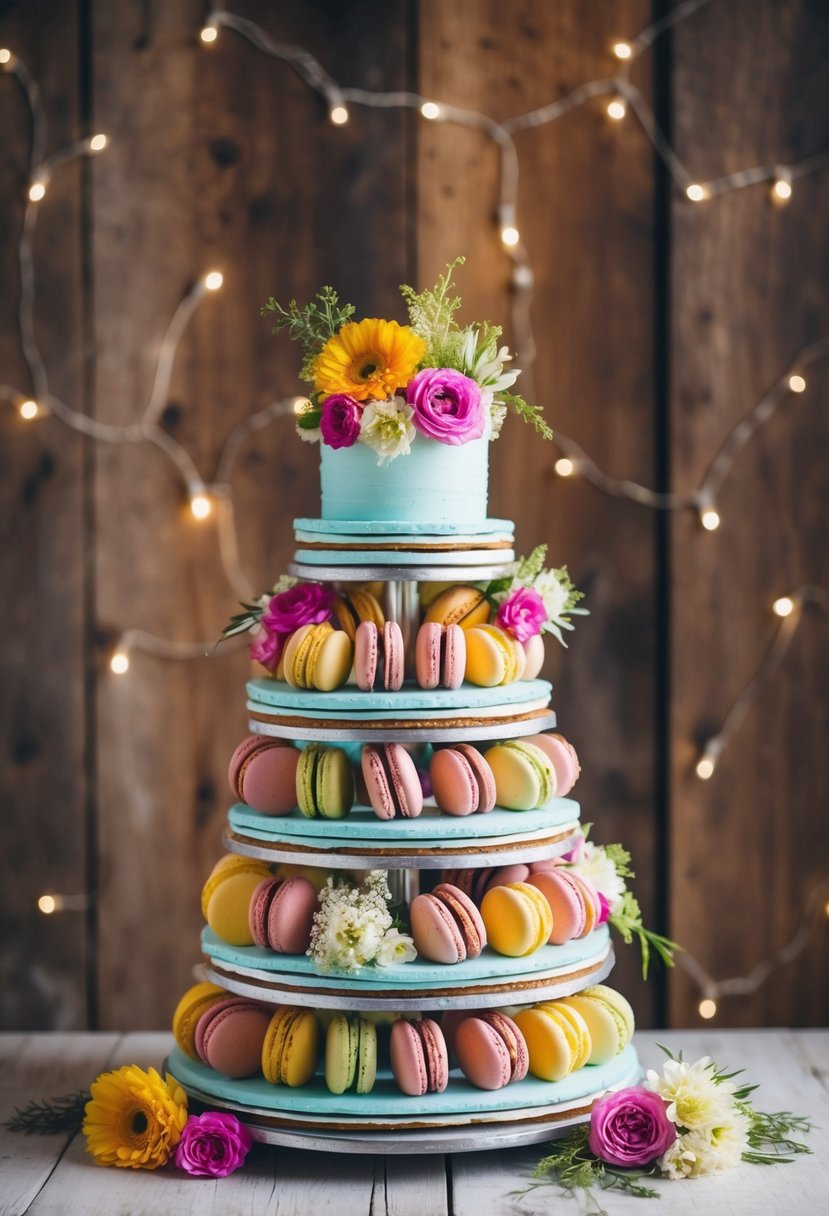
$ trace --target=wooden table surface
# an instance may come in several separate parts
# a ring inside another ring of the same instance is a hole
[[[98,1168],[86,1154],[82,1136],[25,1137],[2,1130],[0,1134],[0,1216],[62,1216],[73,1212],[105,1216],[177,1216],[198,1212],[200,1216],[253,1216],[259,1212],[289,1216],[455,1216],[515,1216],[586,1210],[583,1202],[561,1198],[555,1187],[519,1199],[512,1193],[524,1186],[531,1166],[543,1153],[544,1147],[442,1157],[353,1157],[255,1147],[244,1168],[227,1180],[194,1179],[170,1170],[147,1172]],[[609,1193],[602,1198],[608,1214],[632,1216],[638,1207],[668,1216],[752,1216],[801,1214],[813,1216],[829,1210],[829,1031],[726,1031],[661,1031],[656,1037],[691,1060],[708,1053],[720,1064],[744,1068],[748,1078],[762,1086],[756,1097],[759,1109],[787,1109],[813,1118],[818,1127],[809,1139],[815,1154],[775,1167],[744,1166],[718,1178],[656,1184],[664,1194],[662,1206]],[[168,1034],[0,1034],[0,1121],[32,1099],[53,1097],[87,1086],[100,1071],[127,1063],[159,1066],[172,1041]],[[652,1032],[641,1032],[636,1040],[644,1065],[657,1065],[662,1058]]]

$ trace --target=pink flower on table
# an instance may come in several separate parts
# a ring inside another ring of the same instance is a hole
[[[496,617],[496,624],[509,633],[520,642],[525,643],[530,637],[540,634],[548,618],[546,608],[540,594],[531,588],[520,587],[512,592],[502,604]]]
[[[335,595],[333,589],[314,582],[300,583],[271,598],[262,616],[262,624],[266,630],[279,634],[290,634],[305,624],[318,624],[329,620],[332,614]]]
[[[321,413],[320,428],[323,443],[334,449],[350,447],[356,443],[360,435],[362,411],[363,406],[348,394],[335,394],[326,398],[322,405]]]
[[[250,650],[250,655],[253,660],[259,663],[271,672],[275,671],[279,663],[287,634],[275,634],[262,625],[251,643]]]
[[[421,434],[452,446],[459,446],[484,436],[486,416],[479,387],[475,381],[452,369],[427,369],[419,372],[409,383],[406,390],[406,401],[413,409],[412,423]]]
[[[599,1100],[592,1108],[588,1141],[588,1146],[594,1155],[609,1164],[618,1167],[639,1167],[647,1165],[663,1154],[676,1139],[676,1128],[666,1115],[666,1104],[660,1096],[642,1087],[630,1087],[607,1095]]]
[[[244,1162],[252,1146],[252,1138],[249,1131],[232,1113],[206,1112],[199,1116],[190,1116],[181,1134],[174,1158],[176,1167],[185,1171],[190,1175],[223,1178],[236,1171]]]

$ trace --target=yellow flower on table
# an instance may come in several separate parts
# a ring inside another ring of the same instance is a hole
[[[91,1086],[91,1097],[85,1108],[83,1131],[87,1141],[87,1150],[99,1164],[130,1168],[154,1169],[168,1162],[187,1120],[187,1096],[174,1077],[168,1074],[165,1081],[153,1067],[145,1071],[134,1064],[100,1075]]]
[[[358,322],[349,322],[327,341],[316,360],[314,368],[316,389],[325,396],[341,393],[349,395],[361,402],[390,399],[397,389],[405,387],[426,351],[426,343],[410,327],[377,318],[368,318]]]

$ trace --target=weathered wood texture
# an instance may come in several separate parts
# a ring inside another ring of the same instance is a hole
[[[0,2],[0,43],[17,49],[42,83],[55,148],[88,129],[109,130],[113,146],[91,165],[66,167],[53,177],[38,231],[38,330],[58,393],[107,422],[137,419],[147,401],[159,338],[189,282],[214,265],[225,273],[224,291],[205,300],[181,345],[163,425],[188,446],[207,481],[233,424],[296,387],[296,351],[257,315],[268,293],[302,298],[331,281],[366,314],[401,315],[395,287],[406,278],[423,284],[460,251],[465,315],[508,319],[509,271],[494,221],[497,166],[492,144],[465,128],[422,123],[406,111],[353,108],[348,126],[333,128],[320,101],[286,65],[266,58],[226,30],[210,50],[198,45],[201,0],[91,0],[85,4]],[[227,756],[244,729],[242,653],[182,665],[135,654],[128,678],[112,677],[106,659],[120,630],[136,625],[176,639],[213,639],[237,600],[219,572],[215,520],[196,525],[172,468],[154,449],[87,446],[52,420],[26,426],[6,410],[0,452],[3,521],[2,776],[6,837],[15,865],[2,886],[2,1020],[7,1026],[85,1025],[88,977],[101,1026],[127,1028],[164,1023],[198,956],[198,890],[220,847]],[[648,921],[668,902],[671,929],[717,977],[744,970],[792,931],[809,884],[826,869],[826,838],[814,816],[826,799],[826,758],[818,745],[828,683],[818,667],[824,622],[810,615],[781,671],[706,786],[692,776],[696,741],[715,725],[760,658],[773,626],[767,604],[801,582],[827,583],[819,513],[826,467],[816,465],[827,369],[813,368],[806,397],[790,400],[745,452],[721,496],[722,529],[704,535],[690,515],[672,519],[666,544],[653,513],[552,474],[552,454],[514,421],[494,449],[492,513],[515,518],[523,550],[543,539],[588,593],[591,615],[550,665],[560,723],[583,757],[580,797],[597,839],[629,843]],[[790,207],[775,211],[763,186],[693,208],[678,196],[670,206],[671,247],[653,152],[635,123],[610,124],[598,99],[554,125],[520,135],[519,227],[535,264],[536,390],[551,420],[611,472],[656,486],[668,464],[674,489],[694,488],[721,439],[805,342],[825,331],[827,173],[797,182]],[[343,85],[407,88],[508,119],[613,69],[607,44],[653,18],[645,0],[615,3],[333,2],[242,0],[233,7],[280,38],[309,48]],[[813,152],[829,143],[820,68],[827,56],[827,13],[814,3],[710,4],[673,35],[669,115],[682,159],[701,176]],[[316,506],[315,451],[293,439],[288,421],[250,439],[233,474],[244,573],[257,591],[284,569],[291,549],[290,519]],[[4,213],[0,260],[0,379],[27,388],[15,328],[15,240],[26,182],[24,112],[12,82],[0,75]],[[816,933],[809,955],[751,1000],[721,1006],[722,1021],[824,1021],[829,997],[812,958],[824,942]],[[41,890],[82,891],[93,883],[98,897],[88,956],[82,916],[37,919],[33,905]],[[659,986],[641,984],[633,951],[624,951],[614,980],[632,996],[643,1025],[660,1018]],[[680,974],[670,988],[670,1020],[694,1018],[698,996]],[[670,324],[671,383],[661,384],[663,315]],[[651,95],[651,54],[633,66],[635,81]],[[662,635],[664,604],[670,608],[671,651]],[[660,773],[670,765],[670,818]],[[669,823],[670,866],[660,865]],[[95,353],[83,380],[85,342]]]
[[[721,528],[706,534],[689,514],[673,518],[671,606],[671,926],[713,976],[739,975],[791,937],[803,914],[806,896],[829,870],[827,723],[829,704],[825,614],[810,609],[782,666],[736,733],[710,782],[694,777],[695,744],[712,732],[765,653],[776,624],[770,604],[803,584],[829,585],[826,525],[829,361],[805,370],[807,394],[788,397],[771,421],[750,442],[720,494]],[[726,434],[788,367],[800,348],[829,332],[827,216],[829,212],[829,172],[796,181],[789,206],[774,207],[766,184],[692,207],[678,199],[673,208],[670,422],[673,482],[679,490],[696,486]],[[753,163],[795,162],[829,146],[829,9],[812,3],[712,4],[676,32],[674,47],[674,123],[677,151],[693,173],[714,177]],[[820,924],[804,954],[752,997],[730,1001],[721,1012],[733,1024],[824,1024],[829,1013],[825,966],[826,928]],[[680,972],[671,987],[672,1021],[685,1021],[697,1002]]]

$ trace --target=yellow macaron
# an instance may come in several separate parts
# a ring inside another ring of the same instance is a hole
[[[334,601],[333,614],[335,622],[353,644],[355,638],[357,626],[364,621],[373,622],[381,632],[385,622],[384,613],[377,597],[369,587],[376,585],[360,586],[345,589]]]
[[[272,872],[267,863],[229,853],[215,865],[203,888],[201,901],[202,913],[210,928],[226,943],[239,946],[253,945],[253,941],[248,922],[248,912],[251,895],[263,878],[270,877]]]
[[[529,1056],[529,1070],[531,1074],[545,1081],[559,1081],[587,1060],[590,1052],[590,1041],[585,1022],[570,1010],[564,1013],[554,1001],[525,1009],[517,1013],[514,1019],[526,1040]]]
[[[306,1084],[311,1078],[319,1062],[320,1046],[319,1025],[315,1011],[288,1006],[278,1008],[271,1018],[262,1047],[262,1069],[265,1079],[271,1083],[298,1087]]]
[[[560,1003],[577,1011],[588,1027],[592,1043],[589,1064],[600,1064],[605,1063],[620,1053],[631,1040],[634,1028],[634,1015],[630,1004],[620,993],[603,985],[596,985],[570,997],[563,999]]]
[[[284,678],[291,687],[324,691],[331,691],[346,683],[353,661],[353,644],[343,630],[336,630],[327,622],[302,626],[292,634],[285,648],[282,660]]]
[[[538,889],[523,881],[496,886],[487,891],[481,904],[481,914],[486,928],[488,945],[498,953],[511,957],[522,957],[533,953],[548,941],[553,927],[552,914],[549,903]]]
[[[498,626],[485,624],[466,629],[466,666],[465,677],[467,681],[481,687],[495,687],[519,680],[525,667],[525,652],[520,643]]]
[[[541,1005],[553,1013],[563,1027],[568,1027],[572,1034],[572,1038],[568,1038],[573,1054],[573,1059],[571,1071],[576,1071],[590,1062],[593,1045],[589,1024],[576,1007],[568,1005],[564,1000],[542,1002]]]
[[[453,585],[440,592],[429,602],[424,619],[425,622],[436,622],[444,625],[459,624],[464,630],[487,623],[490,617],[490,606],[483,593],[476,587],[464,585]]]
[[[172,1029],[177,1044],[190,1058],[199,1059],[195,1047],[195,1027],[202,1013],[216,1002],[227,997],[227,992],[218,986],[208,982],[200,982],[187,990],[180,999],[173,1014]]]

